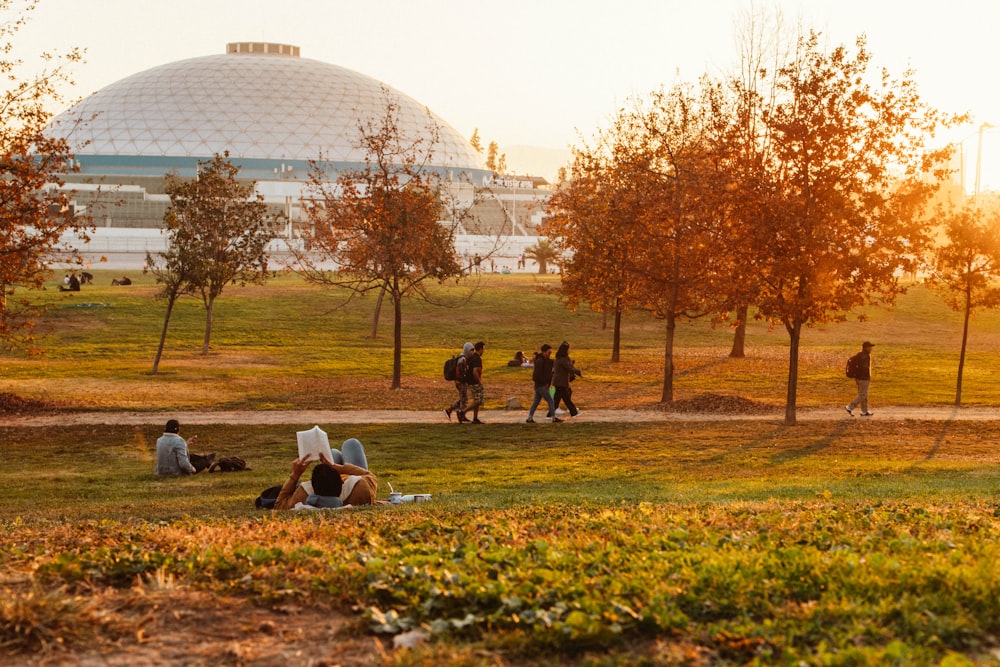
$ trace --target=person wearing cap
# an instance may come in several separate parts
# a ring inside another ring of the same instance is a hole
[[[197,472],[190,460],[188,446],[194,444],[197,439],[196,435],[186,440],[179,435],[179,422],[175,419],[169,419],[166,424],[164,434],[156,441],[156,453],[157,461],[155,471],[157,475],[164,476],[189,475]]]
[[[861,416],[872,416],[873,413],[868,410],[868,398],[871,376],[871,352],[875,345],[867,340],[862,345],[862,350],[855,357],[856,361],[854,377],[858,392],[856,398],[844,408],[849,414],[854,417],[854,409],[860,406],[861,410]]]
[[[556,416],[554,401],[550,389],[552,378],[553,362],[551,358],[552,348],[549,344],[543,344],[540,349],[535,355],[533,363],[534,367],[532,378],[534,386],[534,397],[531,405],[526,423],[535,423],[534,414],[541,401],[545,400],[548,407],[548,413],[554,423],[563,421]]]
[[[474,354],[474,345],[470,342],[466,342],[463,347],[463,352],[457,363],[454,383],[458,394],[458,399],[449,407],[443,411],[450,422],[452,413],[456,413],[459,423],[471,421],[465,417],[468,401],[468,381],[467,376],[469,358]]]

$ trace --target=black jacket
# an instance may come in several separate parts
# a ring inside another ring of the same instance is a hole
[[[532,378],[535,386],[546,386],[550,385],[552,380],[553,360],[550,358],[546,358],[544,354],[539,353],[534,356],[534,369],[532,374]]]

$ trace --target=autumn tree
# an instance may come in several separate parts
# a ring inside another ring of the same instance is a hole
[[[400,106],[385,89],[385,108],[381,117],[358,120],[359,143],[367,158],[364,168],[341,171],[332,183],[321,159],[315,162],[310,174],[310,201],[305,208],[312,228],[304,235],[308,250],[297,251],[296,262],[306,279],[316,284],[347,290],[353,296],[375,291],[387,294],[393,305],[393,357],[392,390],[401,388],[402,312],[404,299],[414,297],[438,304],[428,289],[431,284],[460,278],[463,272],[456,255],[454,237],[456,227],[440,224],[444,213],[440,175],[430,167],[441,130],[428,111],[425,130],[412,137],[400,127]],[[337,266],[337,271],[326,270],[329,263]]]
[[[486,160],[485,164],[486,168],[496,173],[504,174],[507,168],[506,161],[506,155],[499,152],[499,147],[495,141],[492,141],[488,144]]]
[[[165,344],[170,320],[176,303],[182,296],[194,293],[195,287],[192,282],[191,268],[184,264],[188,255],[179,251],[179,247],[171,245],[166,252],[157,254],[147,253],[146,260],[146,270],[152,273],[160,287],[155,297],[166,302],[166,308],[160,337],[151,370],[151,374],[157,374]]]
[[[678,322],[712,315],[724,309],[727,302],[726,287],[730,286],[729,267],[720,239],[720,231],[727,219],[725,191],[729,176],[723,169],[721,134],[727,123],[720,84],[704,77],[696,86],[682,84],[653,93],[647,106],[636,109],[636,127],[640,137],[633,141],[633,163],[628,167],[634,179],[643,183],[644,201],[631,224],[636,228],[627,234],[635,247],[628,264],[641,283],[642,300],[653,315],[665,321],[664,366],[661,402],[673,401],[674,359],[674,341]]]
[[[72,193],[60,188],[64,183],[61,174],[73,169],[70,148],[65,140],[47,137],[46,129],[53,115],[52,108],[65,102],[61,89],[72,82],[68,68],[81,60],[80,51],[72,50],[65,55],[41,54],[42,67],[36,73],[22,78],[25,62],[11,55],[16,52],[14,41],[18,32],[28,21],[37,2],[17,3],[8,0],[0,0],[0,71],[7,85],[0,95],[0,349],[36,351],[33,333],[35,319],[43,309],[30,298],[29,291],[42,289],[46,280],[51,277],[50,262],[55,259],[72,259],[77,255],[64,241],[68,237],[86,241],[90,222],[88,216],[76,215],[72,205]]]
[[[779,9],[750,7],[741,14],[736,33],[738,61],[733,77],[735,83],[727,101],[728,129],[723,150],[731,180],[724,186],[731,195],[728,205],[731,211],[739,210],[739,214],[730,214],[720,237],[720,251],[727,254],[729,261],[729,295],[733,310],[723,315],[726,320],[732,315],[733,338],[729,356],[742,359],[745,355],[746,332],[750,308],[755,301],[758,288],[754,269],[754,256],[744,239],[744,229],[750,220],[769,216],[754,193],[745,194],[740,186],[751,186],[760,182],[759,171],[770,159],[771,143],[767,135],[768,127],[761,121],[764,114],[772,113],[777,100],[777,77],[761,75],[776,71],[788,60],[796,39],[795,32],[789,30]]]
[[[242,184],[238,179],[239,168],[231,163],[227,152],[207,161],[198,161],[198,175],[189,181],[170,174],[166,180],[165,191],[172,201],[163,219],[168,239],[167,263],[173,257],[175,266],[183,267],[184,276],[191,289],[200,295],[206,310],[206,318],[202,355],[208,354],[213,324],[215,302],[228,284],[260,284],[265,281],[267,272],[267,246],[275,235],[275,227],[261,195],[255,193],[255,183]]]
[[[614,165],[614,131],[599,132],[594,146],[584,145],[574,150],[571,179],[564,179],[560,188],[549,200],[546,219],[539,232],[549,238],[557,253],[562,257],[562,293],[568,307],[574,309],[587,302],[596,311],[613,314],[611,363],[620,362],[622,316],[636,303],[637,280],[629,268],[629,256],[635,252],[627,233],[643,199],[642,194],[633,186],[637,183]]]
[[[940,219],[945,241],[932,250],[927,283],[941,294],[946,304],[953,310],[962,314],[963,322],[961,344],[954,405],[961,406],[963,376],[971,317],[977,310],[1000,307],[1000,208],[995,200],[990,207],[982,207],[980,201],[972,201],[961,207],[942,214]]]
[[[726,293],[721,288],[726,269],[718,244],[718,231],[725,218],[723,190],[726,180],[719,151],[726,120],[722,107],[722,87],[704,78],[698,86],[680,85],[653,93],[648,101],[634,100],[632,106],[621,110],[609,128],[600,134],[595,149],[576,151],[572,181],[554,196],[551,228],[568,257],[563,271],[572,279],[563,283],[568,290],[599,299],[614,299],[619,308],[628,302],[666,321],[662,402],[673,401],[674,341],[678,321],[709,315],[723,308]]]
[[[841,46],[827,52],[820,48],[820,35],[812,33],[802,38],[790,60],[774,73],[775,103],[744,105],[758,115],[757,140],[770,142],[768,150],[750,153],[759,163],[741,173],[738,195],[750,201],[753,212],[742,223],[758,284],[757,304],[763,317],[784,327],[790,339],[785,424],[795,424],[799,356],[804,326],[845,320],[859,306],[891,303],[903,289],[899,277],[912,271],[926,242],[926,226],[920,214],[933,188],[930,171],[942,163],[945,150],[931,151],[924,145],[935,129],[949,120],[920,101],[911,72],[895,80],[887,72],[871,73],[871,56],[862,37],[853,53]],[[736,95],[753,96],[761,94],[734,81]],[[772,77],[772,70],[761,70],[757,77]]]
[[[469,140],[469,143],[476,152],[480,154],[483,152],[482,142],[480,137],[478,128],[475,128],[472,135]]]

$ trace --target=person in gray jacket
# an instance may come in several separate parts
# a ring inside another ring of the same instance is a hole
[[[197,472],[190,460],[188,446],[193,444],[198,439],[196,435],[186,440],[179,436],[179,421],[171,418],[166,424],[164,434],[156,441],[156,474],[163,476],[186,475]]]

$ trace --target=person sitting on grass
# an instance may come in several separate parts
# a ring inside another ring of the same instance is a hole
[[[507,364],[510,367],[520,367],[526,364],[527,360],[522,350],[518,350],[513,357]]]
[[[179,422],[175,419],[169,419],[166,424],[164,434],[156,441],[156,474],[162,476],[188,475],[198,472],[190,460],[188,447],[196,442],[197,434],[186,440],[179,435]]]
[[[59,286],[59,291],[68,291],[77,292],[81,291],[81,284],[79,279],[74,272],[64,279],[64,285]]]
[[[297,458],[292,463],[292,473],[283,485],[275,502],[274,510],[293,509],[300,503],[316,507],[329,508],[375,504],[378,487],[377,477],[368,470],[368,465],[362,444],[354,437],[343,442],[342,451],[332,449],[333,462],[322,457],[313,470],[310,482],[298,482],[312,462]]]

